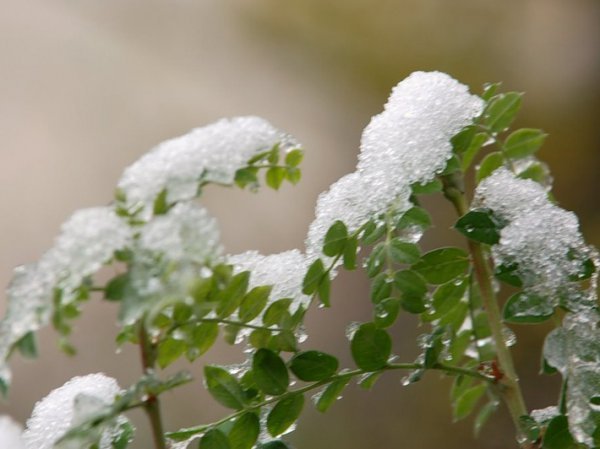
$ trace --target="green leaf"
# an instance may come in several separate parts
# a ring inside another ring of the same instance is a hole
[[[477,439],[483,427],[487,422],[492,415],[498,408],[499,402],[496,400],[492,400],[481,408],[475,419],[474,424],[474,435]]]
[[[552,177],[550,171],[548,167],[545,163],[538,161],[534,161],[528,165],[525,169],[517,174],[518,178],[525,179],[530,179],[544,186],[549,186],[552,182]]]
[[[297,167],[302,162],[303,158],[304,155],[302,150],[300,149],[293,149],[286,154],[285,159],[285,164],[292,167]]]
[[[204,367],[204,375],[206,387],[215,400],[225,407],[233,409],[240,410],[245,407],[245,396],[241,386],[236,378],[224,368],[211,365]]]
[[[262,322],[267,326],[280,325],[286,318],[290,317],[289,308],[292,302],[291,298],[284,298],[274,302],[268,307],[263,316]]]
[[[156,197],[153,205],[153,211],[154,215],[162,215],[167,213],[169,209],[169,206],[167,202],[167,190],[163,189]]]
[[[250,273],[248,271],[244,271],[235,275],[225,289],[218,294],[217,299],[218,303],[216,308],[216,312],[219,318],[224,318],[230,316],[239,306],[247,290],[248,286]]]
[[[461,165],[459,160],[457,156],[456,155],[452,155],[448,160],[444,169],[441,174],[443,176],[451,175],[453,173],[457,172],[461,170]],[[441,188],[444,185],[440,185]]]
[[[120,424],[112,436],[111,441],[111,449],[126,449],[134,438],[135,430],[132,424],[127,421]]]
[[[489,102],[494,96],[501,85],[503,83],[497,82],[499,83],[485,83],[483,86],[484,89],[482,94],[481,97],[484,101]]]
[[[356,269],[357,264],[356,263],[357,254],[358,250],[358,242],[356,237],[348,239],[344,248],[343,257],[343,262],[344,268],[348,270],[352,270]]]
[[[330,307],[330,291],[331,281],[328,273],[324,273],[326,274],[322,277],[318,287],[318,293],[320,302],[326,307]]]
[[[426,317],[427,321],[441,318],[450,312],[460,301],[463,298],[467,288],[468,283],[465,277],[441,285],[433,292],[432,299],[432,303],[433,309],[430,314]]]
[[[395,322],[398,316],[400,309],[401,303],[399,299],[393,298],[388,298],[381,301],[375,305],[374,310],[374,322],[378,328],[386,328],[392,326]]]
[[[217,323],[209,322],[204,322],[194,327],[191,333],[191,337],[188,345],[195,351],[187,350],[191,357],[187,357],[193,360],[207,352],[212,346],[216,340],[219,332],[219,328]]]
[[[369,390],[375,385],[376,381],[380,378],[383,373],[384,372],[373,372],[375,373],[370,373],[364,376],[365,377],[361,376],[361,381],[360,379],[359,385],[362,389]]]
[[[412,193],[415,195],[420,195],[437,193],[442,191],[443,187],[442,182],[437,178],[429,182],[423,184],[415,183],[411,185]]]
[[[281,358],[274,352],[265,348],[261,348],[253,355],[252,366],[255,384],[265,393],[271,395],[280,395],[286,392],[289,384],[289,375],[285,364]]]
[[[548,320],[554,314],[554,307],[551,301],[547,298],[531,293],[519,292],[510,297],[506,303],[503,310],[503,318],[505,322],[519,324],[534,324]]]
[[[454,420],[457,421],[465,418],[471,413],[486,390],[487,386],[484,384],[480,384],[473,387],[469,388],[455,400],[453,411]]]
[[[542,446],[543,449],[575,449],[577,446],[569,431],[567,416],[561,415],[552,419],[549,424],[544,435]]]
[[[234,181],[239,188],[244,188],[249,185],[253,187],[258,185],[258,181],[257,174],[258,169],[255,167],[246,167],[248,168],[243,168],[236,171]]]
[[[130,277],[129,271],[128,272],[118,275],[110,280],[106,285],[104,291],[104,299],[111,301],[120,301],[125,297],[126,291],[129,285]]]
[[[398,238],[393,238],[388,247],[389,254],[394,262],[399,263],[405,263],[410,264],[414,263],[418,261],[420,257],[420,251],[418,246],[412,243],[406,242]]]
[[[302,174],[300,169],[293,167],[289,167],[285,169],[286,171],[286,177],[291,184],[296,185],[301,179]]]
[[[425,368],[432,368],[438,361],[441,354],[444,349],[443,337],[447,336],[446,335],[446,330],[442,327],[436,327],[431,334],[427,336],[425,343],[424,359],[423,364]]]
[[[489,138],[487,134],[482,132],[475,135],[470,143],[469,147],[465,151],[462,156],[461,165],[462,171],[466,171],[470,166],[476,156],[485,143],[487,142]]]
[[[361,239],[365,244],[370,245],[374,243],[382,237],[386,230],[386,226],[382,224],[378,225],[372,220],[366,224],[364,229],[362,233]]]
[[[251,449],[256,442],[260,433],[260,422],[258,417],[255,413],[250,412],[242,414],[234,423],[229,434],[229,442],[232,449]]]
[[[328,230],[324,238],[323,253],[331,258],[343,253],[348,237],[348,232],[346,226],[343,222],[338,220],[334,222],[332,226]]]
[[[518,274],[518,268],[519,268],[517,263],[514,263],[506,265],[500,265],[495,268],[494,275],[497,279],[502,281],[510,285],[518,288],[522,287],[523,283]]]
[[[191,317],[193,312],[190,306],[182,302],[179,302],[174,305],[173,310],[173,321],[178,324],[186,323]]]
[[[258,447],[258,449],[290,449],[288,445],[284,442],[280,440],[275,440],[264,443],[261,443]]]
[[[305,294],[310,295],[316,292],[322,279],[325,275],[325,268],[321,259],[316,259],[310,266],[303,280],[303,288],[302,292]]]
[[[200,440],[199,447],[201,449],[230,449],[229,442],[227,436],[223,432],[218,429],[211,429],[204,434]]]
[[[267,161],[272,165],[276,165],[279,163],[280,151],[280,144],[276,143],[271,150],[267,153],[266,152]]]
[[[385,263],[386,251],[386,246],[385,242],[379,242],[373,249],[367,260],[366,268],[368,277],[371,278],[377,275],[382,269]]]
[[[497,169],[504,165],[504,155],[500,152],[492,152],[487,154],[480,164],[477,168],[476,177],[476,182],[478,183],[489,176]]]
[[[244,297],[239,308],[238,314],[240,321],[245,323],[250,321],[257,317],[262,312],[266,305],[272,290],[272,286],[258,286],[249,291]]]
[[[275,190],[279,189],[283,181],[286,177],[286,171],[285,167],[272,167],[267,170],[265,179],[268,186]]]
[[[160,367],[164,368],[174,362],[178,358],[182,355],[185,350],[187,345],[184,341],[171,338],[167,338],[159,343],[158,348],[158,352],[157,361]]]
[[[376,371],[386,366],[391,353],[392,342],[388,333],[383,329],[377,328],[374,323],[363,323],[353,335],[351,343],[351,350],[353,358],[358,367],[366,371]]]
[[[501,94],[494,98],[488,105],[484,114],[484,119],[485,123],[492,133],[499,133],[507,129],[513,121],[521,106],[522,94],[515,92],[508,92],[510,93]]]
[[[537,441],[540,436],[541,430],[538,424],[535,419],[528,415],[524,415],[519,417],[519,424],[520,430],[527,439],[527,441],[533,443]]]
[[[319,351],[311,350],[296,354],[290,361],[290,369],[296,377],[304,381],[311,382],[318,381],[329,378],[337,371],[339,364],[337,358],[328,354]]]
[[[398,222],[397,227],[400,229],[416,226],[422,229],[426,229],[431,226],[432,222],[431,218],[429,214],[426,210],[420,207],[416,206],[410,209],[404,213]]]
[[[425,309],[424,298],[427,292],[427,286],[422,276],[414,271],[408,270],[404,270],[395,273],[394,284],[397,289],[401,294],[401,303],[402,308],[410,313],[422,313]]]
[[[476,126],[472,125],[464,128],[451,139],[453,150],[455,154],[461,154],[465,152],[470,145],[477,131]]]
[[[349,382],[351,377],[342,378],[333,382],[328,385],[318,397],[315,406],[318,411],[322,413],[326,412],[333,404],[333,403],[339,399],[342,392]]]
[[[278,436],[284,433],[290,426],[296,422],[302,410],[304,403],[304,396],[301,394],[292,394],[285,397],[278,402],[270,412],[267,418],[267,428],[270,434],[274,437]]]
[[[457,230],[470,239],[482,243],[493,245],[499,242],[501,226],[497,219],[494,216],[491,210],[487,209],[476,209],[470,211],[459,219],[454,226]]]
[[[20,339],[15,343],[15,345],[21,355],[26,358],[33,359],[38,357],[38,353],[36,340],[34,332],[28,332]]]
[[[540,148],[547,136],[548,135],[538,129],[523,128],[513,132],[509,135],[504,144],[504,153],[508,158],[515,159],[519,159],[527,157],[535,153]]]
[[[371,284],[370,293],[370,297],[372,302],[376,304],[382,300],[387,298],[390,296],[392,289],[392,280],[386,272],[377,275],[373,280]]]
[[[430,284],[442,284],[448,282],[464,273],[469,265],[469,259],[467,253],[460,248],[446,247],[431,251],[422,256],[421,260],[412,266],[412,270],[424,277]]]

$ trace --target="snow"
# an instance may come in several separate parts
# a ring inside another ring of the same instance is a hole
[[[292,298],[290,309],[292,313],[300,307],[307,307],[310,297],[302,293],[303,278],[308,268],[308,260],[299,250],[295,249],[276,254],[263,255],[254,250],[235,255],[228,256],[227,263],[233,265],[235,273],[250,271],[249,290],[255,287],[269,285],[273,286],[269,299],[269,303],[285,298]]]
[[[299,147],[296,141],[288,135],[278,130],[261,117],[247,116],[220,120],[204,127],[196,128],[184,135],[163,142],[126,169],[118,183],[118,188],[126,195],[126,206],[131,212],[142,207],[141,216],[145,220],[151,216],[154,202],[157,196],[166,189],[168,202],[172,203],[193,198],[198,194],[199,185],[201,181],[230,185],[234,182],[235,174],[237,170],[246,166],[249,159],[259,153],[267,151],[278,143],[285,150]]]
[[[56,441],[64,435],[72,426],[77,424],[74,419],[76,403],[82,400],[89,403],[90,397],[94,398],[95,409],[98,404],[107,405],[112,403],[121,390],[117,383],[114,379],[99,373],[84,376],[74,377],[62,386],[52,391],[43,399],[36,403],[31,416],[28,420],[23,437],[26,449],[51,449]],[[99,449],[110,449],[110,442],[104,438]]]
[[[7,449],[25,449],[24,443],[22,440],[22,426],[7,415],[0,415],[0,448]]]
[[[320,256],[325,233],[336,220],[342,220],[352,233],[370,219],[376,219],[391,208],[398,215],[410,208],[411,184],[429,182],[444,169],[452,154],[450,139],[482,113],[484,104],[482,99],[469,93],[467,87],[446,74],[438,72],[414,72],[394,88],[382,112],[374,117],[363,132],[357,171],[345,176],[331,186],[328,191],[321,194],[317,202],[315,220],[310,226],[306,243],[308,256],[315,257]]]
[[[143,227],[139,239],[139,245],[141,249],[161,253],[171,261],[188,261],[199,264],[205,264],[221,253],[217,221],[209,215],[206,209],[189,202],[177,204],[164,215],[157,216]]]
[[[545,188],[530,180],[520,179],[505,168],[500,168],[480,183],[476,190],[474,206],[489,208],[502,220],[508,224],[500,232],[500,242],[492,248],[493,257],[496,265],[518,263],[518,273],[523,281],[525,288],[538,294],[556,297],[556,292],[569,283],[569,278],[576,275],[581,269],[583,260],[590,256],[590,250],[585,244],[581,235],[576,215],[561,208],[549,201]]]
[[[61,301],[66,304],[75,298],[76,290],[86,277],[96,272],[101,266],[112,258],[115,251],[124,248],[131,240],[131,230],[108,206],[78,210],[61,226],[61,232],[52,248],[36,263],[16,268],[12,280],[7,289],[8,304],[6,316],[0,323],[0,378],[7,383],[11,381],[6,361],[13,345],[28,333],[37,330],[49,322],[52,310],[55,288],[62,291]]]

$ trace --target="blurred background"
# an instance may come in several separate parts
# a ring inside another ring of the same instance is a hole
[[[485,81],[504,81],[504,88],[526,92],[524,107],[516,125],[542,128],[551,135],[540,154],[550,165],[555,177],[555,194],[562,206],[577,213],[588,242],[600,244],[599,174],[600,161],[600,3],[596,0],[352,0],[336,1],[308,0],[77,0],[3,0],[0,21],[0,284],[7,285],[14,266],[35,260],[50,247],[61,223],[76,209],[108,203],[123,169],[158,142],[225,116],[257,114],[299,138],[306,147],[303,181],[296,187],[254,195],[233,190],[210,189],[203,201],[220,220],[224,245],[233,253],[253,248],[269,253],[302,246],[318,193],[355,167],[360,135],[372,115],[379,113],[392,86],[416,69],[446,71],[478,92]],[[487,425],[479,439],[472,440],[472,420],[452,424],[448,395],[449,382],[431,374],[408,388],[401,387],[399,374],[387,374],[369,393],[352,386],[325,416],[306,407],[298,430],[289,437],[297,449],[357,448],[515,448],[512,428],[504,409]],[[73,359],[58,353],[54,331],[40,332],[41,357],[35,363],[13,358],[14,383],[8,402],[0,403],[0,414],[7,413],[24,423],[36,401],[74,375],[103,371],[126,386],[140,375],[137,351],[132,347],[115,354],[116,311],[112,305],[94,301],[86,307],[73,338],[81,353]],[[341,274],[334,288],[333,308],[309,313],[307,347],[331,351],[351,366],[344,329],[349,321],[369,320],[370,312],[365,276]],[[558,379],[538,377],[540,345],[546,328],[515,327],[519,342],[515,354],[530,408],[556,404]],[[209,422],[225,413],[203,390],[198,382],[164,397],[167,429]],[[395,350],[403,362],[416,357],[414,337],[423,331],[415,320],[405,315],[394,330]],[[427,249],[452,237],[448,229],[455,218],[442,200],[428,202],[439,223],[423,242]],[[205,355],[207,363],[241,361],[241,350],[220,345]],[[145,418],[133,413],[139,434],[133,449],[150,447]],[[200,366],[191,369],[200,380]],[[170,371],[189,367],[183,362]]]

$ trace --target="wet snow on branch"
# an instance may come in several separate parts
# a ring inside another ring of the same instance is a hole
[[[507,225],[502,229],[500,242],[492,248],[495,264],[508,266],[517,262],[518,272],[526,287],[544,295],[555,296],[558,290],[581,271],[583,261],[590,255],[581,235],[576,215],[550,203],[545,188],[530,180],[520,179],[504,168],[500,168],[478,185],[474,205],[491,209],[501,219],[506,221]]]
[[[13,449],[26,449],[21,435],[22,433],[22,426],[11,418],[5,415],[0,415],[0,448]]]
[[[567,388],[567,406],[570,431],[577,441],[586,444],[590,447],[594,447],[595,436],[599,427],[597,417],[600,407],[589,400],[598,397],[598,386],[600,382],[600,331],[597,324],[600,320],[600,316],[596,310],[589,309],[580,312],[567,314],[563,322],[563,327],[556,329],[549,334],[544,345],[544,356],[547,362],[561,373],[564,379],[568,379]]]
[[[383,112],[373,118],[363,133],[357,171],[342,178],[319,196],[316,208],[316,218],[310,226],[306,243],[309,256],[320,255],[325,233],[336,220],[343,221],[351,233],[371,218],[376,218],[391,207],[398,214],[412,207],[408,199],[411,193],[411,184],[428,182],[441,172],[452,155],[450,139],[482,113],[484,104],[482,99],[469,93],[467,87],[446,74],[438,72],[415,72],[397,85],[393,90]]]
[[[156,198],[163,190],[167,190],[167,198],[170,203],[193,198],[197,195],[200,182],[203,181],[229,185],[233,183],[236,171],[247,165],[248,160],[259,153],[267,151],[279,142],[284,150],[298,145],[290,136],[278,130],[265,120],[258,117],[248,116],[220,120],[212,124],[195,129],[184,135],[163,142],[126,169],[117,186],[125,194],[128,209],[132,211],[141,206],[142,210],[142,218],[149,218]]]
[[[221,253],[221,248],[217,222],[205,209],[190,202],[176,204],[166,215],[157,216],[142,228],[139,240],[139,244],[142,249],[163,253],[169,260],[180,261],[184,260],[196,263],[203,264]]]
[[[91,401],[96,405],[87,411],[95,412],[98,405],[110,405],[114,400],[116,395],[122,391],[115,380],[102,374],[91,374],[86,376],[74,377],[62,386],[54,390],[43,399],[36,403],[31,416],[27,422],[27,427],[23,435],[26,449],[51,449],[57,441],[73,426],[78,424],[78,420],[85,417],[86,412],[78,402],[83,402],[89,405]],[[110,449],[110,438],[102,438],[99,449]],[[111,429],[106,429],[105,434],[110,437],[112,433]],[[75,412],[79,408],[77,417]]]
[[[129,228],[109,207],[99,207],[76,211],[63,225],[53,247],[36,263],[16,268],[13,278],[7,290],[8,302],[6,315],[0,324],[0,379],[9,384],[10,376],[6,361],[13,345],[28,333],[48,324],[52,310],[52,302],[56,290],[60,290],[62,303],[66,303],[73,300],[77,289],[86,277],[96,272],[101,266],[112,258],[115,251],[123,248],[129,243],[131,236]]]
[[[269,299],[272,302],[284,298],[289,298],[293,301],[290,309],[293,313],[301,306],[307,307],[310,298],[302,293],[302,282],[308,266],[306,257],[299,251],[295,249],[276,254],[268,255],[262,255],[255,251],[250,251],[240,254],[227,257],[227,263],[233,265],[235,273],[250,271],[249,289],[259,286],[273,285]]]

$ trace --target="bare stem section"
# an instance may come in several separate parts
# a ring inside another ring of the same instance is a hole
[[[488,316],[491,333],[495,345],[498,365],[503,375],[499,382],[498,392],[507,406],[516,429],[519,441],[522,432],[520,421],[520,417],[527,414],[527,409],[525,404],[511,353],[505,342],[502,330],[502,317],[496,296],[492,284],[492,273],[482,245],[468,239],[468,248],[472,261],[474,273],[481,295],[483,304]],[[453,205],[458,215],[462,216],[468,212],[469,208],[464,193],[462,176],[456,174],[444,177],[444,195]],[[525,444],[524,448],[529,447]]]
[[[159,398],[155,395],[149,393],[143,402],[143,407],[148,417],[152,431],[155,449],[166,449],[166,445],[164,435]],[[156,362],[156,350],[147,332],[142,320],[140,324],[139,337],[139,343],[141,351],[141,356],[142,366],[145,373],[154,369]]]

